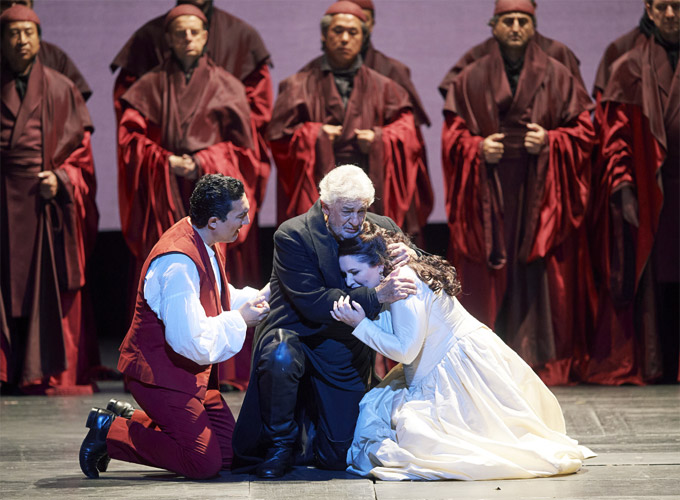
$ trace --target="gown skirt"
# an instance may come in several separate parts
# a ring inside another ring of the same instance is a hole
[[[360,404],[360,413],[352,445],[348,452],[348,471],[364,476],[388,480],[412,480],[435,479],[480,480],[541,477],[573,473],[579,470],[584,459],[596,455],[567,436],[563,414],[556,398],[529,366],[490,329],[481,325],[454,341],[429,373],[407,385],[409,366],[398,365],[378,386],[366,394]]]

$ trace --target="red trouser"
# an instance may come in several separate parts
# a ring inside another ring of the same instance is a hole
[[[145,384],[133,379],[128,379],[128,388],[142,409],[135,411],[132,419],[116,418],[111,425],[107,438],[108,455],[114,459],[162,468],[193,479],[202,479],[214,476],[222,469],[229,469],[232,461],[232,438],[235,420],[229,408],[218,390],[208,390],[204,400],[178,391]]]

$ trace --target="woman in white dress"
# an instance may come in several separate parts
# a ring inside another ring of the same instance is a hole
[[[441,257],[422,256],[395,271],[413,278],[417,285],[417,293],[393,304],[374,321],[367,319],[360,305],[346,297],[335,304],[331,315],[353,327],[355,336],[381,354],[402,363],[363,398],[352,445],[348,453],[348,471],[366,476],[389,480],[438,479],[478,480],[540,477],[573,473],[579,470],[584,459],[594,456],[593,452],[566,436],[563,414],[556,398],[527,364],[487,327],[467,312],[455,297],[461,291],[455,269]],[[375,287],[391,270],[386,245],[404,238],[368,224],[360,237],[339,243],[340,266],[350,287]]]

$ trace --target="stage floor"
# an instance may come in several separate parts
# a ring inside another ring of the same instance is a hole
[[[164,499],[324,499],[378,500],[397,499],[590,499],[680,499],[680,386],[620,387],[577,386],[553,388],[564,410],[569,435],[595,451],[599,456],[589,460],[579,473],[569,476],[539,479],[473,482],[376,482],[344,473],[331,473],[310,468],[297,468],[282,480],[263,481],[247,475],[233,475],[224,471],[219,478],[205,481],[190,481],[161,470],[114,461],[98,481],[83,477],[78,464],[78,450],[86,433],[85,420],[91,406],[105,406],[110,397],[130,399],[123,391],[121,382],[101,383],[101,393],[86,397],[1,397],[0,406],[0,498],[7,499]],[[235,414],[239,411],[243,393],[226,393],[225,398]]]

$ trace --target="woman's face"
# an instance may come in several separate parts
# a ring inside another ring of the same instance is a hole
[[[380,283],[384,267],[383,265],[372,266],[359,260],[353,255],[346,255],[339,258],[339,262],[340,268],[345,278],[347,286],[351,288],[356,288],[362,286],[373,288]]]

